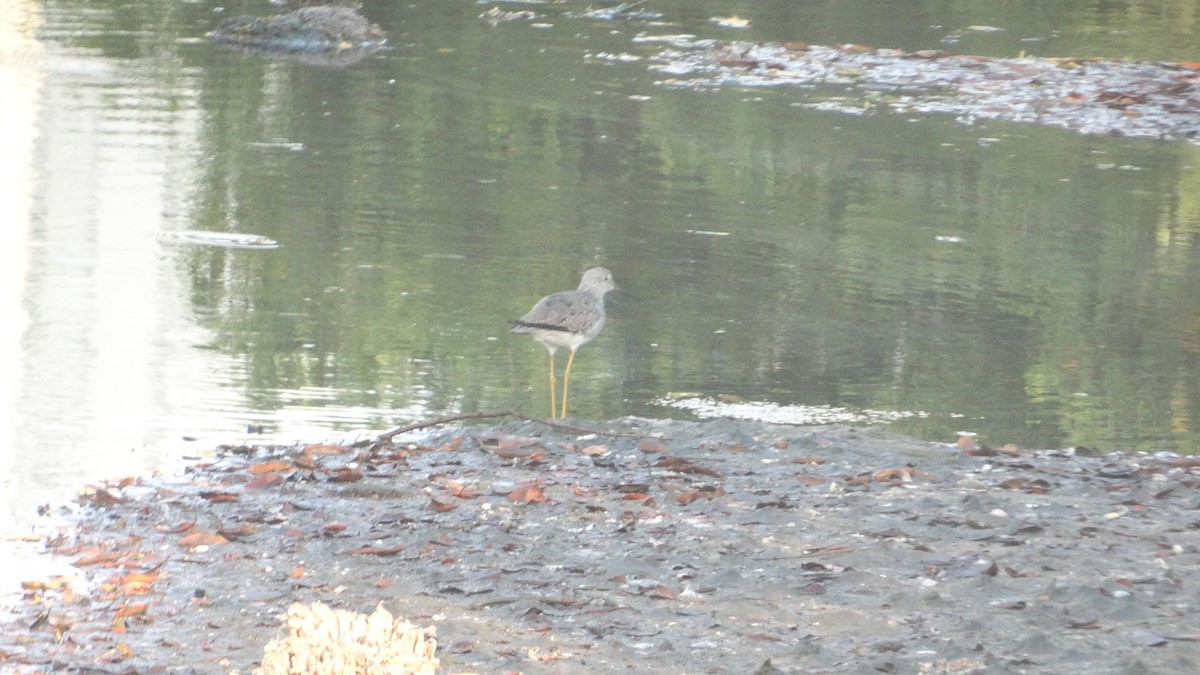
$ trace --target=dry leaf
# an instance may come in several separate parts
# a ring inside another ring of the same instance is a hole
[[[313,444],[304,447],[303,453],[310,456],[317,455],[336,455],[348,452],[349,448],[341,445],[331,444]]]
[[[248,523],[244,523],[236,528],[219,528],[217,531],[218,534],[230,540],[236,539],[257,533],[257,528]]]
[[[525,483],[520,485],[508,494],[508,499],[514,503],[545,503],[547,500],[540,486],[535,483]]]
[[[510,450],[534,446],[540,444],[540,439],[529,437],[523,437],[505,436],[497,440],[497,448],[505,450]]]
[[[664,444],[650,439],[645,439],[639,443],[638,448],[642,453],[658,453],[669,452],[671,449]]]
[[[891,468],[878,471],[873,475],[874,482],[905,481],[911,480],[912,475],[910,469],[905,468]]]
[[[246,483],[245,487],[249,489],[258,489],[276,486],[285,482],[285,478],[278,473],[266,473]]]
[[[229,540],[219,534],[212,532],[199,531],[186,535],[179,540],[178,545],[187,548],[194,548],[200,546],[207,546],[227,544]]]
[[[121,558],[120,554],[113,552],[94,552],[85,554],[75,560],[71,564],[76,567],[81,567],[116,562]]]
[[[131,573],[120,579],[120,588],[126,595],[144,594],[152,590],[153,583],[157,580],[158,574]]]
[[[496,455],[504,459],[520,459],[539,460],[543,459],[544,455],[541,448],[530,450],[515,450],[498,448],[493,451]]]
[[[478,497],[480,493],[470,490],[465,486],[454,481],[449,481],[445,486],[452,496],[463,499],[470,499]]]
[[[627,493],[647,493],[651,488],[650,484],[635,483],[628,483],[626,484],[621,484],[614,487],[618,492]]]
[[[264,462],[253,464],[248,467],[248,471],[255,476],[260,476],[268,473],[280,471],[287,472],[294,470],[294,465],[290,463],[277,460],[271,460]]]
[[[394,547],[366,546],[360,548],[346,552],[352,555],[366,555],[389,556],[400,552],[405,549],[405,545],[392,546]]]
[[[364,478],[364,474],[361,470],[353,468],[341,468],[332,472],[328,480],[335,483],[354,482],[358,481]]]
[[[215,503],[225,503],[235,501],[239,499],[239,494],[231,492],[209,491],[201,491],[198,495],[202,498]]]

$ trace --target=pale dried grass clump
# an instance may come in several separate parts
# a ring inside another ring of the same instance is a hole
[[[307,605],[299,603],[291,604],[284,618],[288,631],[287,637],[267,643],[261,666],[252,672],[258,675],[433,675],[437,669],[435,627],[421,628],[395,618],[381,605],[370,615],[340,609],[335,610],[320,602]]]

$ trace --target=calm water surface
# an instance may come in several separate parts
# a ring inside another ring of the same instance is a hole
[[[202,38],[223,15],[273,11],[265,2],[138,2],[13,0],[0,9],[0,86],[3,122],[1,366],[5,372],[0,454],[5,512],[20,520],[84,480],[171,467],[222,442],[340,438],[447,413],[506,408],[546,414],[545,350],[505,326],[546,292],[572,288],[585,267],[606,264],[637,297],[609,296],[609,327],[576,361],[571,413],[580,417],[691,416],[707,411],[799,421],[896,419],[894,429],[940,441],[973,430],[987,443],[1193,452],[1200,396],[1199,147],[1187,144],[1091,137],[1020,124],[962,124],[945,116],[845,115],[799,107],[820,92],[796,88],[697,90],[664,87],[648,60],[662,47],[632,40],[639,33],[946,49],[959,53],[1200,60],[1190,3],[796,2],[650,1],[669,25],[590,21],[572,16],[591,2],[531,6],[541,18],[487,27],[473,2],[367,3],[363,12],[389,32],[390,48],[344,69],[229,51]],[[184,230],[254,233],[280,242],[273,251],[183,245],[163,235]],[[736,14],[755,21],[747,30],[720,28],[709,19]]]

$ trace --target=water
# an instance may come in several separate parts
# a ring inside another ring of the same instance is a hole
[[[1200,318],[1195,242],[1200,216],[1196,145],[1096,137],[1020,124],[961,124],[944,116],[843,114],[806,109],[804,89],[676,90],[646,64],[660,46],[632,41],[642,31],[740,39],[947,49],[960,53],[1194,60],[1195,30],[1150,2],[1034,8],[990,3],[652,2],[673,26],[588,21],[567,16],[588,3],[536,6],[543,28],[517,21],[490,28],[476,17],[489,5],[369,3],[364,12],[388,32],[391,48],[345,69],[230,51],[201,39],[220,17],[206,3],[10,2],[0,12],[0,91],[4,101],[2,337],[5,422],[0,428],[4,508],[21,520],[84,481],[174,467],[222,442],[315,440],[359,435],[446,413],[506,408],[547,416],[544,348],[508,333],[506,323],[548,292],[574,287],[583,268],[605,264],[638,298],[609,297],[606,332],[580,351],[572,378],[571,413],[586,418],[734,414],[886,422],[899,431],[941,441],[968,429],[990,444],[1194,451]],[[180,229],[251,233],[279,241],[274,251],[190,246],[161,236]],[[747,30],[723,29],[709,19],[736,14],[755,20]],[[230,2],[226,14],[271,12],[266,2]]]

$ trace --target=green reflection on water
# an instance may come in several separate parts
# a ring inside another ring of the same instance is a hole
[[[572,287],[584,267],[605,263],[638,299],[610,298],[607,331],[580,353],[572,391],[572,412],[587,417],[678,414],[652,403],[667,392],[686,391],[781,403],[927,411],[932,417],[895,423],[898,429],[946,441],[961,427],[994,444],[1188,450],[1194,446],[1200,321],[1194,246],[1199,216],[1195,146],[1088,137],[1017,124],[961,125],[946,117],[850,116],[804,109],[807,91],[731,89],[701,92],[660,87],[644,61],[608,62],[584,57],[607,52],[647,57],[659,48],[630,42],[642,25],[591,23],[551,14],[552,29],[516,24],[487,28],[472,4],[368,7],[366,13],[389,32],[391,49],[342,71],[150,37],[112,53],[127,58],[173,52],[199,96],[199,146],[188,227],[260,233],[284,244],[272,253],[194,250],[186,260],[199,317],[216,332],[214,348],[244,358],[250,403],[268,412],[312,388],[332,392],[325,404],[448,411],[512,406],[543,414],[545,350],[508,334],[505,324],[543,294]],[[1175,50],[1195,33],[1133,4],[1058,3],[1037,8],[991,3],[890,4],[661,2],[653,8],[685,24],[670,28],[723,37],[869,43],[910,49],[938,47],[941,37],[975,23],[1004,26],[1004,33],[962,34],[959,52],[1194,59]],[[202,33],[208,16],[186,8],[140,29],[150,35]],[[733,13],[757,19],[743,34],[717,30],[707,17]],[[123,29],[130,11],[114,7],[112,31]],[[1194,2],[1165,5],[1194,18]],[[87,45],[114,49],[102,33]]]

